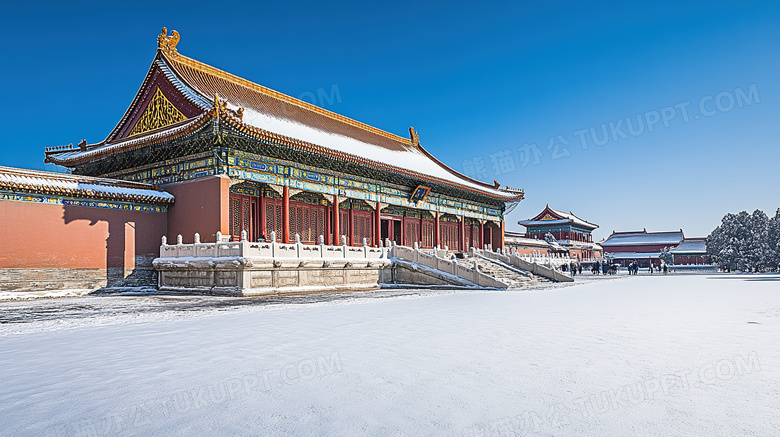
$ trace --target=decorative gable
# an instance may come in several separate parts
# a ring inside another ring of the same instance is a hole
[[[149,102],[128,136],[133,136],[173,124],[187,119],[187,117],[172,104],[165,96],[159,88],[157,88],[152,98]]]
[[[158,55],[151,67],[142,85],[122,119],[107,138],[106,142],[112,142],[162,128],[198,116],[204,112],[204,107],[198,105],[186,92],[186,90],[169,69],[162,58]]]

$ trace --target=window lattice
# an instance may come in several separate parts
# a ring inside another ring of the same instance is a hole
[[[347,236],[349,239],[349,215],[348,211],[344,211],[340,211],[339,230],[339,240],[336,244],[341,244],[341,236]]]
[[[440,223],[440,238],[442,247],[447,247],[452,250],[457,250],[459,246],[459,225],[456,223]]]
[[[414,245],[415,242],[420,242],[420,219],[407,219],[404,221],[405,239],[405,244],[410,247]]]
[[[472,246],[475,247],[480,248],[482,247],[482,243],[480,240],[480,227],[481,226],[477,225],[471,227],[472,235]]]
[[[265,236],[268,240],[272,231],[276,233],[277,240],[282,240],[282,208],[281,201],[266,199],[265,202],[265,212],[266,223]]]
[[[368,245],[372,245],[372,214],[370,213],[353,210],[353,245],[362,245],[363,239],[365,238]]]
[[[422,247],[430,248],[434,246],[435,242],[435,222],[431,220],[422,220],[422,234],[421,239],[422,243]]]
[[[237,196],[231,195],[230,198],[230,212],[229,212],[231,219],[230,223],[231,227],[230,231],[231,235],[237,235],[240,233],[241,223],[241,199]]]

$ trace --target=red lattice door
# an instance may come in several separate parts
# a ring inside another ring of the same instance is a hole
[[[421,246],[425,248],[430,248],[434,247],[435,241],[435,222],[432,220],[422,220],[421,227],[422,232],[421,239],[422,243]]]
[[[457,223],[441,222],[440,225],[440,237],[442,248],[447,247],[451,250],[458,250],[459,244],[459,226]]]
[[[283,237],[282,214],[282,201],[278,199],[265,199],[265,212],[264,210],[266,224],[265,235],[266,240],[270,240],[272,231],[275,232],[277,241],[281,241]]]
[[[259,204],[258,197],[231,193],[229,198],[230,232],[233,240],[239,240],[241,236],[241,231],[246,231],[249,241],[253,241],[259,236],[256,227],[258,222],[257,218],[257,209]]]
[[[372,213],[368,212],[354,210],[352,211],[353,217],[353,245],[362,245],[364,237],[366,239],[366,243],[370,246],[372,245],[373,226]]]
[[[290,209],[290,229],[291,235],[299,234],[302,243],[318,243],[320,235],[325,235],[325,207],[312,205],[304,203],[291,202]]]
[[[413,218],[405,218],[404,221],[405,241],[405,245],[412,247],[414,246],[414,243],[420,243],[420,220]]]

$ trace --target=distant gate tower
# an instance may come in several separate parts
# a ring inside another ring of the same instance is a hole
[[[558,244],[566,250],[570,256],[575,256],[582,260],[601,258],[603,251],[599,245],[593,242],[591,233],[599,226],[581,219],[570,212],[565,212],[551,208],[547,205],[544,210],[531,219],[521,221],[517,223],[527,228],[525,237],[542,241],[549,232],[556,239]]]

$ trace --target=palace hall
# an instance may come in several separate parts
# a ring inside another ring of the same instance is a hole
[[[204,244],[220,237],[236,242],[244,231],[249,241],[270,241],[375,247],[388,240],[400,245],[465,251],[470,247],[500,249],[504,244],[504,214],[524,197],[523,190],[477,181],[452,169],[426,151],[415,129],[409,127],[409,137],[399,136],[270,89],[178,53],[179,33],[165,30],[157,37],[157,51],[138,91],[123,116],[103,141],[46,148],[44,161],[68,168],[72,175],[25,171],[26,176],[5,168],[9,182],[0,187],[6,201],[57,204],[78,199],[78,219],[90,220],[91,211],[107,220],[99,208],[121,209],[128,213],[163,215],[149,228],[132,227],[132,247],[125,244],[125,268],[130,257],[142,264],[152,258],[162,236],[172,241],[180,234],[186,244],[197,233]],[[53,192],[50,187],[62,183],[98,184],[101,191]],[[47,225],[69,239],[62,216]],[[133,190],[158,192],[145,203]],[[25,262],[15,259],[0,267],[24,268]],[[51,267],[34,264],[41,258],[30,252],[28,267]],[[101,192],[118,192],[123,195],[109,200]],[[123,217],[124,224],[144,221]],[[112,256],[106,256],[107,267],[111,268]],[[37,220],[35,212],[25,215]]]

